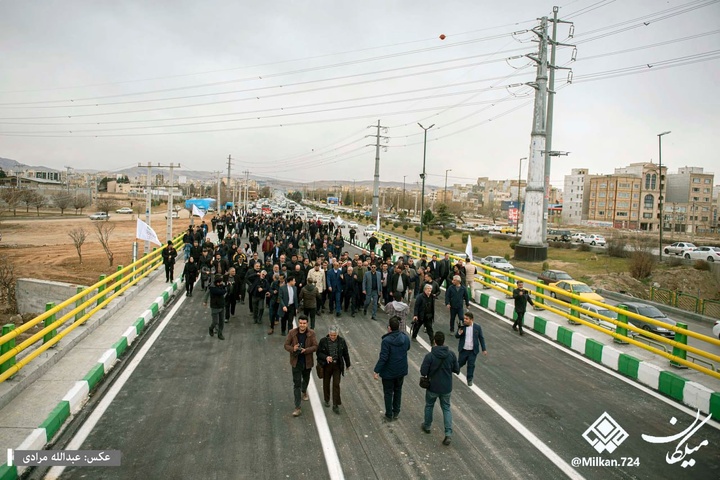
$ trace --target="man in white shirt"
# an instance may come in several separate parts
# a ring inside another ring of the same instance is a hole
[[[458,355],[459,364],[461,369],[467,362],[467,382],[468,386],[472,386],[473,382],[476,359],[481,347],[483,355],[487,356],[487,351],[481,327],[479,324],[474,324],[474,315],[469,311],[464,314],[464,328],[459,328],[455,336],[459,338]]]

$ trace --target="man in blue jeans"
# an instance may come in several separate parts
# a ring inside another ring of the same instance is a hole
[[[366,315],[368,307],[372,302],[372,319],[376,321],[376,316],[378,305],[379,296],[382,291],[381,276],[380,272],[377,271],[377,266],[373,263],[370,267],[370,271],[365,273],[362,283],[362,292],[365,297],[364,309],[363,314]]]
[[[447,446],[451,444],[452,430],[452,414],[450,410],[450,402],[452,387],[452,374],[461,372],[458,361],[454,353],[444,344],[445,336],[443,332],[435,332],[434,337],[435,347],[425,356],[420,369],[421,375],[430,378],[430,385],[426,392],[425,398],[426,402],[424,416],[424,421],[421,427],[424,432],[429,434],[433,419],[433,411],[435,402],[439,397],[441,409],[443,413],[445,438],[442,443]]]
[[[473,387],[473,382],[476,358],[482,348],[483,355],[487,356],[487,351],[481,326],[478,324],[474,324],[474,317],[471,311],[464,314],[464,328],[459,328],[455,337],[459,339],[458,352],[460,369],[467,363],[467,382],[468,386]]]
[[[374,370],[374,379],[382,378],[385,404],[384,421],[396,420],[399,416],[401,405],[403,380],[408,373],[408,366],[407,353],[410,348],[410,340],[406,333],[399,331],[399,321],[397,317],[390,317],[388,324],[388,332],[382,338],[380,354]]]

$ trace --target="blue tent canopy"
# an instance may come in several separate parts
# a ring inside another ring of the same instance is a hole
[[[186,200],[185,205],[185,209],[191,210],[193,205],[196,205],[200,210],[207,211],[209,207],[210,207],[216,203],[216,200],[211,198],[206,198],[204,199],[190,199]]]

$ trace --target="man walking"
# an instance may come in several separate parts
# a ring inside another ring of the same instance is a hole
[[[362,292],[365,296],[364,311],[364,315],[366,315],[368,307],[372,302],[372,319],[376,321],[376,316],[379,298],[382,286],[382,282],[380,272],[377,271],[377,265],[372,264],[369,271],[365,273],[362,284]]]
[[[214,279],[214,284],[210,286],[204,297],[203,304],[207,307],[208,297],[210,298],[211,320],[211,325],[209,328],[209,335],[213,337],[216,327],[218,334],[218,340],[224,340],[223,331],[224,322],[223,319],[223,315],[225,308],[225,299],[227,290],[223,281],[222,275],[216,275]]]
[[[280,309],[282,310],[281,325],[281,332],[284,336],[286,331],[292,328],[293,322],[297,308],[298,301],[297,289],[295,285],[296,281],[294,277],[289,277],[284,285],[279,288],[279,299]]]
[[[177,255],[177,251],[173,245],[172,241],[168,239],[167,246],[162,250],[161,254],[163,259],[163,264],[165,268],[166,279],[166,283],[171,282],[174,275],[174,268],[175,262]]]
[[[330,384],[332,380],[332,388],[333,412],[340,414],[339,407],[342,403],[340,393],[340,381],[346,369],[351,367],[348,348],[345,339],[338,335],[338,326],[330,326],[328,335],[320,340],[317,352],[317,358],[318,364],[322,366],[323,374],[323,395],[326,408],[330,406]]]
[[[452,430],[452,414],[450,408],[452,385],[452,374],[461,372],[458,361],[454,353],[444,344],[445,336],[443,332],[436,332],[434,336],[435,345],[423,360],[420,370],[421,375],[430,378],[430,385],[426,391],[425,397],[426,403],[425,408],[424,421],[421,427],[424,432],[429,434],[433,419],[433,411],[435,402],[439,398],[443,415],[445,437],[442,443],[447,446],[451,444]]]
[[[408,366],[407,353],[410,348],[410,342],[407,335],[399,331],[399,323],[397,318],[393,317],[388,321],[388,332],[382,338],[379,358],[374,368],[374,379],[382,378],[385,404],[384,420],[388,421],[397,419],[401,410],[402,390],[404,378],[408,373]]]
[[[435,304],[435,298],[432,294],[432,285],[426,284],[423,289],[423,293],[416,298],[414,312],[412,334],[412,339],[415,341],[421,327],[424,325],[428,334],[430,344],[433,345],[434,338],[433,333],[434,312]]]
[[[447,289],[445,295],[445,303],[450,312],[450,332],[453,333],[455,324],[454,321],[457,316],[458,324],[463,316],[464,312],[463,306],[469,308],[469,301],[467,289],[461,286],[461,276],[455,275],[452,280],[452,284]]]
[[[318,349],[318,344],[314,330],[308,329],[308,318],[304,315],[298,316],[298,327],[291,330],[287,336],[284,346],[285,350],[290,353],[290,362],[292,369],[294,392],[294,402],[295,408],[292,414],[295,418],[301,415],[301,396],[303,401],[308,401],[309,397],[307,391],[311,373],[314,364],[313,355]]]
[[[472,387],[473,383],[475,364],[478,353],[482,349],[483,355],[487,356],[487,351],[481,326],[474,324],[474,317],[471,311],[464,314],[464,328],[459,328],[455,336],[459,339],[458,351],[459,357],[459,368],[462,368],[467,362],[467,382],[468,386]]]
[[[529,292],[523,288],[525,284],[521,281],[517,281],[517,287],[513,291],[514,306],[516,315],[516,319],[512,327],[514,331],[519,331],[519,335],[523,335],[523,321],[526,310],[527,302],[534,306],[534,302],[530,297]]]
[[[336,259],[332,265],[331,269],[327,275],[327,287],[330,298],[330,309],[335,308],[337,318],[341,316],[342,306],[342,295],[344,276],[343,271],[339,268],[339,264]]]

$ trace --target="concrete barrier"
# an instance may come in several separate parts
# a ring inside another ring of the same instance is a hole
[[[22,314],[39,314],[45,311],[45,307],[48,302],[54,302],[56,305],[61,303],[76,294],[78,285],[66,283],[30,278],[21,278],[16,281],[16,297],[18,308],[18,312]],[[55,316],[59,318],[75,308],[74,305],[67,307]]]

